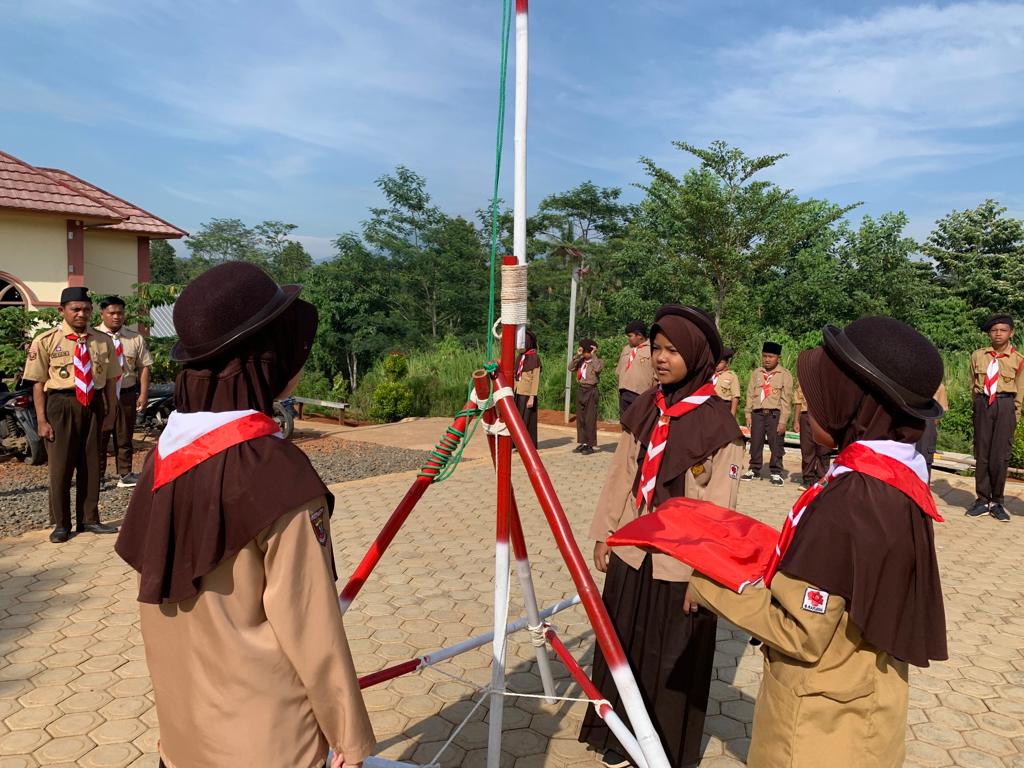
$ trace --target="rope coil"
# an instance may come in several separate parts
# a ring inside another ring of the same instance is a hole
[[[527,275],[528,265],[502,265],[501,270],[501,319],[503,323],[511,325],[522,325],[528,322],[527,308],[528,304]]]

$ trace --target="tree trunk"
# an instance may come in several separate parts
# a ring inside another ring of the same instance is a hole
[[[350,390],[354,392],[358,383],[358,359],[356,354],[353,350],[347,353],[347,363],[349,374]]]

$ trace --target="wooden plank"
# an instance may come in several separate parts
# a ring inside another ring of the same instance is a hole
[[[322,407],[343,410],[347,410],[350,404],[302,397],[293,397],[292,399],[296,402]]]

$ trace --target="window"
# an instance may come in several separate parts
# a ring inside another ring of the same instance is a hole
[[[25,308],[27,304],[18,286],[0,277],[0,308],[11,307],[11,306]]]

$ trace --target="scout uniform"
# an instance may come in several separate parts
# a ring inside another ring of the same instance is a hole
[[[569,366],[569,370],[575,372],[578,384],[576,402],[577,447],[574,451],[586,454],[592,453],[597,441],[598,391],[599,377],[604,365],[603,361],[597,356],[596,345],[592,340],[584,339],[581,345],[584,350],[595,350],[591,358],[587,359],[581,354],[575,355]]]
[[[527,331],[527,341],[528,347],[519,355],[514,373],[514,382],[515,402],[533,443],[535,447],[538,441],[537,430],[538,399],[541,369],[536,348],[536,338],[531,332]],[[533,400],[532,407],[527,406],[532,396]]]
[[[784,447],[784,435],[778,434],[778,426],[787,424],[789,417],[794,386],[792,374],[779,364],[771,372],[760,366],[751,373],[748,385],[745,409],[746,420],[750,427],[750,461],[748,470],[742,478],[748,479],[760,478],[763,462],[763,445],[767,441],[770,451],[770,471],[772,482],[777,484],[782,482]],[[770,343],[765,345],[765,351],[769,351]],[[781,347],[774,345],[772,349],[777,348],[781,353]]]
[[[925,421],[925,430],[917,444],[918,451],[924,456],[930,473],[932,468],[936,449],[938,427],[938,423],[941,419],[930,419]],[[940,385],[934,396],[935,400],[940,404],[944,412],[949,408],[947,392],[944,383]]]
[[[803,487],[809,487],[825,476],[828,469],[830,450],[814,442],[809,415],[801,388],[798,381],[794,396],[794,409],[799,428],[801,457],[801,478]]]
[[[72,474],[76,475],[76,526],[79,531],[114,532],[113,528],[100,524],[98,509],[100,478],[98,457],[100,433],[105,412],[104,391],[108,383],[112,386],[117,374],[116,356],[110,337],[89,327],[80,336],[63,320],[59,326],[34,338],[28,354],[24,378],[44,385],[46,418],[53,430],[54,439],[47,447],[49,470],[49,502],[51,523],[55,526],[55,537],[62,528],[65,538],[71,526],[70,489]],[[87,349],[88,367],[76,362],[76,349],[80,340],[83,354]],[[66,301],[89,300],[86,293],[83,299],[71,298]],[[83,383],[83,371],[92,382]],[[77,393],[87,387],[88,393]]]
[[[1024,380],[1022,376],[1024,357],[1009,344],[1001,353],[990,346],[976,351],[971,356],[974,431],[975,479],[977,500],[971,510],[976,515],[988,512],[998,519],[1008,521],[1008,516],[1003,508],[1004,491],[1013,438],[1024,395]]]
[[[119,344],[121,348],[121,377],[117,384],[117,413],[112,432],[101,435],[99,469],[101,478],[106,469],[108,443],[113,435],[116,451],[116,470],[122,480],[132,474],[133,436],[135,427],[139,392],[138,376],[143,368],[151,367],[154,362],[141,334],[124,326],[116,334],[102,323],[95,329],[110,336],[116,350]]]
[[[657,384],[657,379],[652,365],[650,343],[648,339],[635,347],[627,343],[621,351],[616,368],[616,374],[618,383],[619,405],[619,414],[620,420],[626,410],[636,399],[638,395]]]
[[[741,387],[739,379],[736,373],[728,368],[712,375],[712,382],[714,383],[717,396],[727,402],[731,409],[734,404],[738,404],[738,401],[741,396]],[[731,349],[726,348],[724,360],[729,360],[733,357]]]

